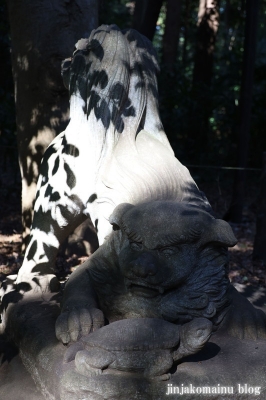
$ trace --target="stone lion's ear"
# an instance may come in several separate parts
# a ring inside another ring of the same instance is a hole
[[[237,243],[237,239],[236,239],[231,227],[226,221],[219,219],[213,219],[210,225],[202,235],[201,239],[200,239],[199,243],[201,246],[210,243],[216,244],[221,246],[232,247]]]
[[[121,219],[125,212],[126,212],[135,206],[129,203],[121,203],[115,208],[109,219],[110,224],[112,225],[114,230],[118,230],[120,229]]]

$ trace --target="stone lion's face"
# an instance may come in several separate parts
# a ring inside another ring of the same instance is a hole
[[[115,229],[121,229],[124,237],[123,245],[119,254],[119,266],[124,279],[127,292],[131,297],[148,299],[152,301],[159,300],[162,314],[168,314],[174,303],[177,309],[169,314],[182,313],[182,308],[194,308],[198,306],[208,310],[207,314],[213,316],[215,308],[208,306],[210,299],[204,291],[204,282],[212,279],[211,277],[206,278],[211,271],[214,286],[217,282],[216,270],[221,276],[221,281],[226,280],[228,282],[225,272],[224,264],[226,247],[235,245],[236,240],[229,225],[224,221],[214,219],[211,215],[197,207],[176,202],[164,201],[158,201],[143,204],[138,206],[122,205],[117,207],[110,219]],[[214,271],[212,261],[218,265]],[[185,293],[186,286],[190,293]],[[205,265],[202,261],[204,253]],[[185,296],[188,300],[183,304]],[[167,319],[174,319],[170,315]],[[191,300],[193,296],[197,301]],[[200,291],[199,286],[203,286]]]
[[[126,244],[123,248],[119,256],[119,261],[120,269],[125,278],[125,283],[127,288],[132,294],[147,297],[153,297],[164,294],[168,289],[175,288],[184,282],[193,269],[197,261],[197,247],[195,246],[180,242],[163,244],[160,240],[152,247],[144,240],[140,241],[133,240],[129,238]]]

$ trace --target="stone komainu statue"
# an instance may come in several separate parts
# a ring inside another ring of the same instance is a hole
[[[228,384],[239,382],[245,372],[250,376],[250,358],[255,356],[253,339],[258,341],[261,355],[265,349],[266,317],[262,311],[256,309],[231,286],[227,275],[228,247],[235,244],[236,240],[230,227],[225,221],[215,219],[211,214],[211,207],[192,179],[188,171],[175,157],[163,130],[158,111],[158,99],[156,78],[157,64],[155,54],[149,41],[133,30],[121,31],[115,26],[101,26],[87,38],[78,42],[72,59],[66,60],[63,65],[64,81],[70,92],[71,120],[66,130],[51,143],[44,156],[41,169],[30,241],[22,268],[19,272],[15,291],[9,294],[23,297],[21,291],[31,291],[18,303],[11,301],[7,311],[7,331],[18,345],[24,363],[48,399],[88,398],[97,400],[139,398],[147,400],[167,398],[165,385],[158,385],[158,380],[170,379],[174,386],[180,384],[180,376],[206,387],[206,376],[216,382],[227,373]],[[90,258],[71,275],[65,287],[60,311],[55,299],[61,296],[39,292],[57,290],[58,286],[52,268],[59,245],[74,228],[89,216],[98,231],[100,247]],[[202,363],[192,358],[189,369],[185,363],[172,367],[185,357],[198,353],[202,349]],[[263,357],[252,379],[260,375],[265,363]],[[214,331],[211,346],[204,346]],[[212,350],[223,349],[216,357]],[[66,348],[62,343],[75,342]]]
[[[254,340],[266,340],[266,316],[261,310],[257,310],[230,284],[227,273],[228,263],[228,247],[235,244],[236,240],[229,224],[222,220],[216,219],[198,206],[175,201],[152,201],[134,205],[127,203],[117,206],[109,218],[114,230],[100,248],[82,265],[73,272],[65,286],[63,297],[61,313],[56,322],[56,334],[58,339],[64,343],[74,342],[68,348],[65,359],[70,366],[72,362],[79,374],[91,378],[103,374],[119,373],[123,380],[129,371],[150,379],[165,380],[179,375],[170,375],[172,364],[201,351],[213,332],[213,341],[217,340],[217,336],[232,343],[232,338]],[[207,359],[213,357],[205,348]],[[157,395],[156,399],[166,397]]]
[[[108,218],[117,204],[125,202],[136,204],[143,201],[158,200],[175,200],[198,205],[206,210],[210,210],[210,206],[205,197],[198,189],[186,168],[176,159],[163,129],[158,110],[158,99],[156,75],[158,68],[155,52],[149,40],[133,30],[120,31],[116,26],[103,26],[91,32],[89,39],[81,39],[77,44],[73,57],[63,62],[62,71],[64,82],[70,93],[70,122],[65,131],[56,137],[46,151],[41,164],[41,172],[38,181],[33,223],[29,242],[24,261],[17,278],[17,289],[25,291],[32,289],[44,291],[58,291],[58,282],[53,273],[53,267],[59,246],[76,227],[86,219],[90,217],[98,233],[99,242],[101,245],[112,230]]]

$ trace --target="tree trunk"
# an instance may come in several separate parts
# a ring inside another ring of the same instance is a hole
[[[203,143],[206,146],[208,142],[209,120],[211,110],[210,109],[210,89],[212,80],[214,52],[217,32],[219,24],[219,0],[199,0],[198,23],[197,38],[196,45],[193,78],[192,96],[194,101],[193,106],[189,113],[189,137],[192,141],[191,146],[192,153],[198,155]],[[198,162],[197,158],[193,159]]]
[[[201,84],[210,85],[212,80],[213,64],[213,59],[216,37],[218,29],[219,23],[219,0],[200,0],[199,4],[198,19],[198,26],[197,39],[193,77],[193,84]]]
[[[156,25],[159,15],[163,2],[163,0],[136,0],[134,15],[133,20],[133,28],[135,29],[152,41],[156,29]]]
[[[163,40],[163,62],[165,67],[168,72],[173,73],[177,55],[179,39],[180,28],[181,6],[181,0],[167,0],[167,10],[165,24],[165,28]]]
[[[182,53],[182,66],[184,70],[186,68],[187,60],[187,46],[188,34],[189,24],[190,6],[190,0],[187,0],[185,3],[185,12],[184,31],[184,39]]]
[[[258,18],[259,0],[247,0],[246,5],[246,17],[245,40],[244,47],[243,68],[240,98],[239,134],[238,145],[238,152],[237,167],[242,168],[247,168],[249,146],[252,98],[253,77],[254,73],[256,52],[256,45]],[[245,170],[238,170],[235,175],[233,196],[230,208],[225,217],[233,222],[241,222],[244,202],[245,188]]]
[[[12,63],[15,92],[17,127],[17,135],[19,154],[19,161],[22,179],[22,202],[23,238],[25,246],[32,221],[32,213],[40,164],[44,151],[51,141],[57,134],[65,129],[69,115],[69,95],[63,84],[61,77],[61,61],[72,55],[75,43],[82,37],[87,37],[92,29],[97,26],[98,10],[96,0],[56,0],[52,2],[48,2],[37,0],[8,0],[8,7],[10,23],[12,48]]]
[[[257,212],[256,229],[256,233],[254,243],[253,258],[263,260],[264,265],[266,265],[266,151],[263,154],[263,170],[262,174],[260,191],[257,202]]]

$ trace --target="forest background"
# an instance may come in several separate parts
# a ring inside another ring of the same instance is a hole
[[[158,76],[161,118],[168,137],[178,159],[189,168],[200,188],[205,191],[217,215],[231,221],[239,242],[232,253],[230,280],[243,284],[265,284],[265,258],[255,262],[252,258],[256,215],[261,202],[258,198],[262,185],[263,153],[266,149],[265,127],[266,123],[266,72],[266,0],[212,0],[139,0],[135,1],[119,0],[100,0],[99,5],[99,23],[116,24],[122,29],[133,27],[153,41],[158,54],[161,72]],[[11,46],[7,7],[5,0],[0,0],[0,172],[0,270],[2,274],[13,272],[21,265],[21,213],[20,209],[21,183],[18,160],[16,117],[10,52]],[[63,269],[78,262],[74,255],[60,262]],[[245,170],[233,170],[237,167]]]

